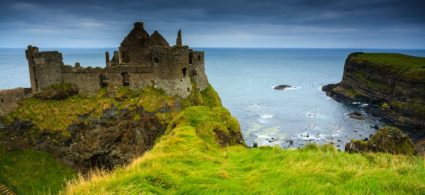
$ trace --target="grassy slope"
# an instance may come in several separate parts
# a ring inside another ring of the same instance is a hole
[[[425,58],[393,53],[363,53],[357,55],[353,57],[353,60],[360,61],[367,61],[380,66],[383,68],[389,68],[395,72],[399,72],[401,77],[408,79],[414,79],[414,80],[418,79],[423,80],[425,77]]]
[[[62,189],[66,181],[76,176],[76,172],[70,168],[58,162],[51,156],[45,153],[28,150],[23,150],[7,152],[4,149],[0,148],[0,183],[8,186],[13,191],[19,194],[45,194],[50,193],[55,194]]]
[[[117,169],[110,173],[96,173],[88,181],[82,178],[67,186],[65,194],[129,194],[152,193],[167,194],[171,193],[182,194],[252,194],[256,193],[271,194],[293,193],[310,194],[322,193],[351,194],[379,193],[384,194],[414,193],[421,194],[425,193],[425,167],[423,158],[382,154],[351,154],[335,151],[334,147],[326,146],[320,148],[313,145],[301,150],[286,150],[272,147],[250,149],[240,145],[221,148],[214,140],[213,129],[233,129],[238,125],[232,117],[223,108],[191,107],[181,113],[153,149],[127,167]]]
[[[119,108],[134,109],[138,106],[142,106],[146,111],[155,112],[157,116],[164,122],[170,122],[173,117],[177,115],[178,111],[174,109],[177,98],[166,95],[162,90],[160,90],[149,87],[139,91],[133,91],[126,88],[120,88],[115,92],[116,98],[106,97],[106,91],[100,91],[98,95],[94,97],[85,97],[75,96],[62,100],[40,100],[35,98],[27,99],[13,112],[4,119],[5,123],[10,123],[16,119],[32,121],[41,131],[60,131],[65,136],[69,136],[69,132],[65,129],[78,119],[80,115],[90,113],[94,117],[99,117],[104,110],[110,108],[113,104]],[[59,163],[52,157],[45,153],[28,150],[16,151],[7,151],[2,149],[0,144],[0,184],[3,184],[20,194],[46,193],[50,191],[54,194],[61,189],[66,179],[71,178],[75,173],[69,168]],[[194,91],[189,98],[182,100],[182,108],[194,105],[221,106],[220,100],[213,88],[210,86],[202,91]],[[167,113],[161,113],[156,111],[165,105],[171,107],[171,112]]]

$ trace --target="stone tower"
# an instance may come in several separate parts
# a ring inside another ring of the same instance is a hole
[[[181,28],[178,32],[177,38],[176,41],[176,46],[181,47],[182,47],[182,39]]]
[[[28,61],[30,74],[31,86],[33,92],[37,92],[55,83],[59,83],[63,82],[62,74],[62,69],[64,65],[63,62],[62,54],[56,51],[40,52],[38,48],[30,45],[26,51],[26,57]]]

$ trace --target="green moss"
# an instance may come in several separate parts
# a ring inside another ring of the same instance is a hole
[[[194,106],[186,109],[175,118],[172,123],[167,129],[167,132],[171,132],[174,128],[178,127],[189,126],[195,128],[198,136],[203,139],[212,144],[214,143],[218,143],[221,141],[225,141],[229,143],[226,145],[233,145],[241,142],[240,141],[241,136],[236,136],[240,134],[240,129],[238,121],[230,115],[228,111],[222,107],[216,107],[212,108],[201,106]],[[228,139],[226,140],[218,140],[217,134],[221,135],[223,139]]]
[[[388,71],[386,72],[393,72],[398,74],[402,78],[410,80],[423,80],[425,77],[425,57],[418,57],[401,54],[391,53],[360,53],[353,56],[352,60],[360,62],[371,62],[375,66]]]
[[[29,150],[7,151],[0,146],[0,183],[5,185],[18,194],[55,194],[60,191],[68,180],[70,180],[76,176],[76,172],[70,168],[58,162],[51,156],[45,153]]]
[[[375,134],[370,137],[368,141],[356,140],[352,140],[347,151],[352,152],[382,152],[394,154],[398,154],[411,155],[415,154],[415,150],[414,145],[412,141],[408,136],[403,134],[398,128],[392,127],[385,127],[378,130]]]
[[[382,103],[379,107],[379,109],[384,111],[387,110],[388,110],[392,107],[386,102]]]
[[[212,86],[208,84],[208,87],[203,90],[199,91],[197,88],[196,84],[192,84],[192,91],[191,93],[186,99],[182,100],[182,105],[187,108],[188,107],[195,105],[196,106],[200,106],[200,105],[212,107],[221,106],[221,100],[219,96]]]
[[[204,101],[204,104],[205,106],[214,107],[222,106],[221,101],[221,100],[218,94],[210,84],[209,84],[207,88],[201,91],[201,94]]]
[[[215,127],[230,129],[236,128],[226,111],[220,108],[214,109],[200,106],[190,108],[181,113],[168,128],[167,132],[152,149],[127,167],[117,169],[110,173],[95,174],[89,179],[82,178],[67,186],[64,194],[217,194],[389,194],[421,194],[425,192],[425,162],[423,158],[419,157],[402,156],[378,153],[352,154],[336,151],[334,147],[313,145],[301,150],[287,150],[276,147],[247,148],[238,144],[227,147],[223,147],[216,142],[217,137],[213,133]]]
[[[15,120],[32,121],[40,131],[59,131],[65,136],[69,136],[69,132],[66,130],[68,126],[80,120],[80,115],[88,114],[92,117],[99,118],[105,110],[110,108],[114,105],[120,109],[126,109],[131,110],[142,106],[146,111],[155,113],[162,123],[169,123],[178,113],[180,109],[189,107],[195,105],[206,105],[212,107],[221,105],[220,99],[217,94],[211,86],[202,91],[194,89],[188,98],[182,99],[168,95],[163,90],[149,87],[139,90],[132,90],[127,87],[123,87],[117,88],[114,92],[113,97],[109,97],[107,89],[101,89],[95,96],[89,97],[74,96],[60,100],[42,100],[35,98],[30,98],[23,101],[18,108],[9,114],[3,119],[6,124],[10,124]],[[67,88],[67,84],[52,85],[52,87],[63,88]]]
[[[40,99],[46,100],[50,100],[54,99],[55,100],[64,99],[68,97],[73,96],[78,94],[78,89],[76,85],[75,84],[65,83],[56,83],[58,84],[53,84],[46,88],[42,91],[34,94],[33,96]]]
[[[382,92],[390,93],[391,89],[392,90],[390,86],[385,84],[383,84],[380,82],[379,82],[372,80],[366,76],[367,72],[354,72],[353,74],[357,82],[362,85],[367,86],[367,88],[374,90],[376,90]]]
[[[422,99],[412,99],[408,102],[396,101],[397,100],[392,101],[389,103],[390,107],[394,109],[395,110],[401,110],[410,112],[411,115],[413,115],[418,118],[425,118],[425,110],[424,103]]]
[[[4,119],[7,124],[9,124],[16,120],[32,121],[41,131],[47,130],[56,131],[61,131],[64,135],[68,135],[66,128],[78,119],[79,115],[89,113],[93,111],[93,115],[99,115],[104,109],[109,108],[112,101],[111,99],[97,98],[84,98],[76,96],[62,100],[41,100],[34,98],[24,100],[18,108],[8,115]]]

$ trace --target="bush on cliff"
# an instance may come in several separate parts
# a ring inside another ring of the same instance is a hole
[[[351,154],[337,151],[332,147],[328,145],[321,147],[312,144],[301,150],[287,150],[276,147],[245,148],[237,137],[231,137],[226,145],[221,144],[220,135],[216,133],[216,128],[228,136],[239,131],[236,120],[223,108],[210,108],[201,106],[188,108],[177,116],[168,128],[164,136],[159,140],[153,149],[134,161],[131,165],[117,169],[109,173],[101,172],[94,173],[88,178],[81,178],[67,185],[64,194],[306,194],[368,194],[407,193],[420,194],[425,192],[425,167],[423,158],[376,153],[358,154]]]
[[[415,149],[412,141],[409,136],[402,133],[399,128],[391,127],[385,127],[378,130],[375,134],[370,137],[368,141],[354,140],[347,144],[345,148],[346,152],[382,152],[394,154],[402,154],[411,155],[415,153]]]

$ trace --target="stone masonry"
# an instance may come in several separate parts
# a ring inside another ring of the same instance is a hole
[[[182,44],[182,34],[180,29],[176,40],[176,45],[170,46],[167,41],[159,32],[155,31],[151,34],[146,31],[142,22],[135,22],[133,28],[121,43],[117,51],[114,52],[111,58],[109,53],[105,52],[106,67],[103,68],[81,67],[78,62],[73,66],[63,64],[62,54],[57,51],[39,51],[39,48],[29,45],[26,51],[26,56],[28,63],[31,85],[30,91],[33,93],[39,92],[53,84],[62,83],[71,83],[76,85],[82,95],[92,95],[97,93],[99,89],[104,88],[112,89],[122,86],[132,89],[138,89],[150,86],[164,90],[168,95],[175,95],[184,98],[190,94],[192,89],[192,82],[194,82],[199,90],[203,90],[208,86],[208,82],[204,66],[204,51],[195,51]],[[4,100],[0,104],[0,114],[5,106],[1,105],[7,102],[14,105],[24,96],[28,95],[28,89],[25,93],[21,90],[16,90],[16,95],[10,91],[0,94],[0,99]],[[12,97],[16,97],[14,101],[10,101]]]

